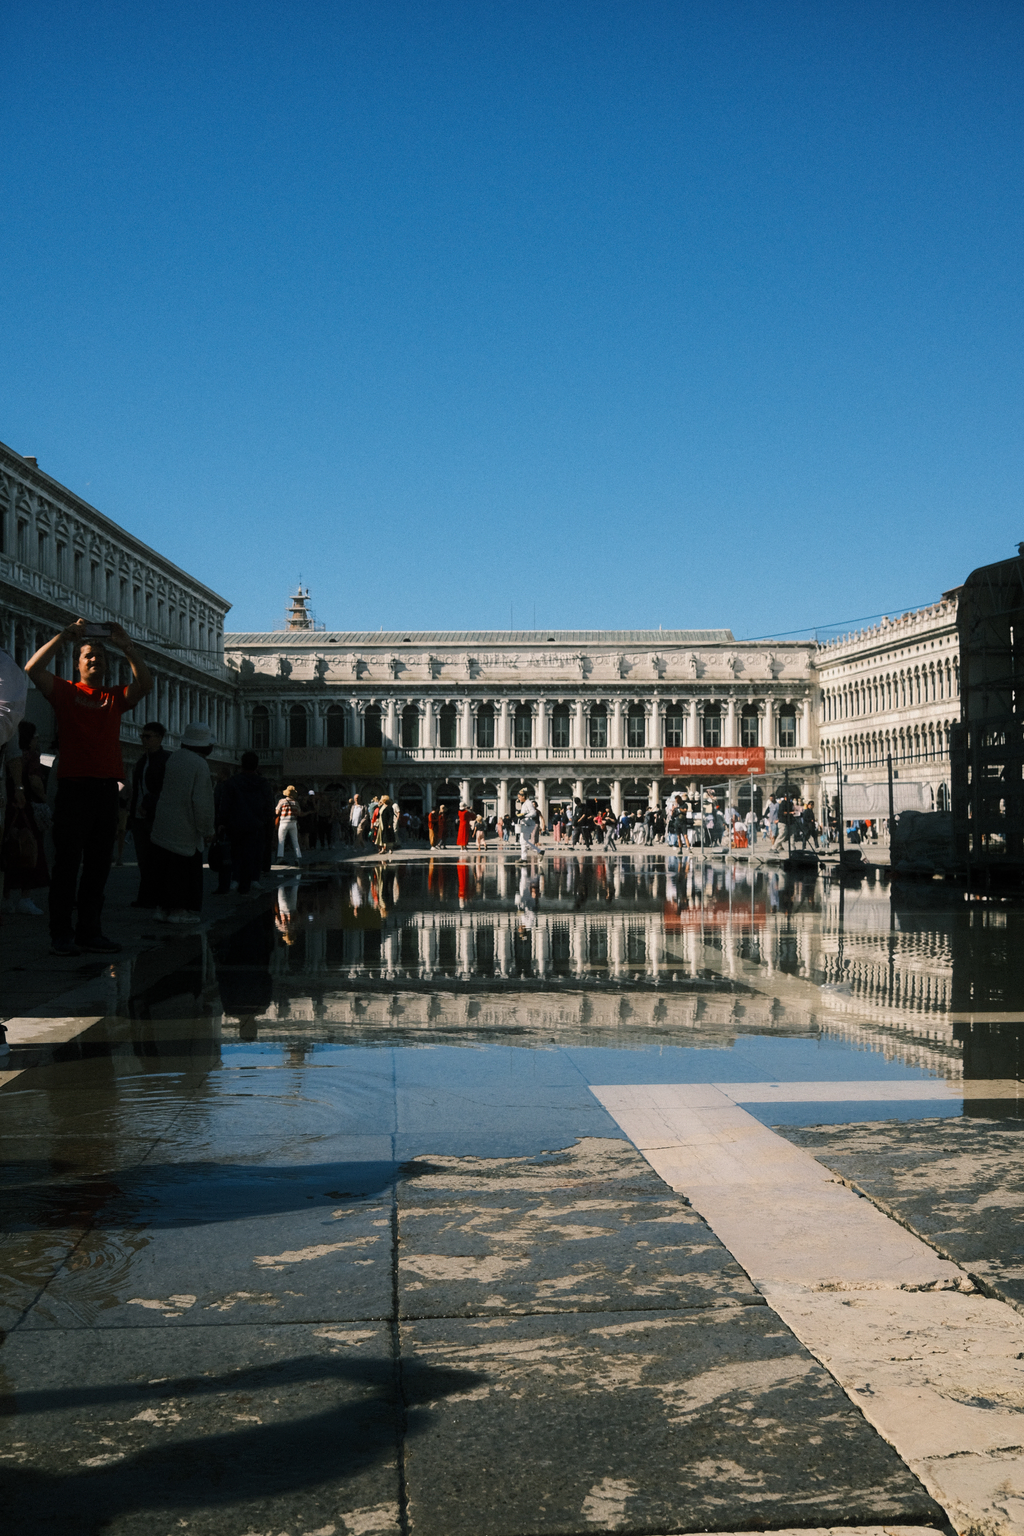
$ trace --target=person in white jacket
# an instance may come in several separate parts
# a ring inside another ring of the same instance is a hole
[[[192,721],[182,734],[180,749],[169,757],[153,820],[151,842],[155,863],[155,885],[158,896],[156,920],[178,924],[199,922],[203,899],[203,854],[215,831],[214,793],[207,761],[214,744],[214,734],[207,724]]]

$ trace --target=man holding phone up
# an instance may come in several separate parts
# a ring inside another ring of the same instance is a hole
[[[154,681],[129,636],[120,625],[100,626],[78,619],[40,648],[27,664],[25,670],[55,711],[59,736],[58,787],[52,828],[55,853],[49,896],[52,954],[70,957],[84,951],[101,954],[117,954],[122,946],[102,935],[101,914],[118,820],[118,783],[124,776],[120,744],[121,717],[151,691]],[[128,687],[106,688],[105,681],[108,664],[107,638],[124,653],[134,679]],[[68,640],[76,642],[78,683],[66,682],[47,669],[47,663]],[[77,890],[77,923],[71,923]]]

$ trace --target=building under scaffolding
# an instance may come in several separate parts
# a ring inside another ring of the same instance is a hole
[[[961,722],[952,735],[951,772],[955,846],[958,861],[967,867],[972,883],[999,888],[1024,889],[1024,599],[1024,544],[1020,544],[1017,557],[977,569],[967,579],[959,595],[958,621],[961,681]]]

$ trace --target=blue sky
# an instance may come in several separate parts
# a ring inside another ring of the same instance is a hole
[[[277,627],[299,573],[330,628],[726,626],[749,637],[826,625],[927,602],[1022,539],[1022,105],[1024,14],[1018,3],[733,2],[388,3],[10,3],[4,19],[1,438],[232,600],[231,628]]]

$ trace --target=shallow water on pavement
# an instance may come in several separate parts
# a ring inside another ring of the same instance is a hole
[[[288,1134],[297,1149],[335,1134],[400,1138],[388,1152],[494,1146],[505,1155],[610,1124],[588,1090],[592,1083],[699,1082],[780,1084],[772,1102],[748,1104],[749,1112],[774,1125],[1019,1111],[1016,1097],[959,1099],[960,1080],[1020,1079],[1024,968],[1019,966],[1024,912],[966,902],[958,888],[938,884],[893,888],[880,868],[853,886],[742,863],[690,860],[645,850],[611,858],[556,854],[529,868],[502,854],[349,866],[334,874],[289,874],[266,899],[207,933],[152,949],[116,980],[123,1002],[102,1023],[8,1092],[8,1127],[15,1097],[47,1095],[34,1134],[144,1144],[180,1117],[192,1145],[236,1144],[252,1156],[287,1106]],[[936,1083],[940,1097],[867,1095],[874,1082]],[[344,1095],[327,1098],[308,1069],[343,1066]],[[784,1084],[824,1084],[820,1098],[786,1098]],[[847,1101],[836,1084],[861,1084]]]
[[[95,977],[95,1003],[73,1011],[102,1017],[50,1054],[16,1045],[12,1067],[25,1066],[0,1092],[0,1329],[10,1329],[1,1384],[18,1398],[11,1453],[54,1480],[46,1496],[59,1522],[69,1455],[101,1513],[89,1528],[133,1535],[188,1474],[204,1435],[252,1456],[230,1497],[265,1524],[280,1468],[309,1483],[307,1448],[322,1419],[335,1454],[353,1438],[349,1419],[324,1413],[324,1372],[390,1392],[399,1318],[407,1375],[431,1401],[413,1425],[444,1430],[443,1394],[497,1383],[510,1351],[534,1356],[536,1329],[564,1365],[589,1349],[550,1409],[551,1423],[577,1425],[582,1386],[623,1381],[607,1341],[643,1335],[665,1352],[665,1380],[715,1378],[725,1349],[744,1373],[735,1454],[754,1457],[744,1487],[763,1484],[762,1446],[749,1450],[749,1354],[766,1330],[773,1347],[799,1352],[727,1250],[654,1173],[592,1090],[610,1085],[702,1084],[767,1125],[815,1126],[1019,1114],[1022,913],[966,903],[956,888],[925,886],[894,894],[878,870],[852,888],[763,868],[634,852],[617,858],[549,856],[535,869],[499,855],[302,872],[195,936],[176,936]],[[385,1465],[398,1433],[388,1419],[352,1503],[351,1529],[394,1530]],[[776,1417],[804,1402],[799,1439],[843,1409],[831,1381],[805,1360]],[[646,1457],[666,1407],[658,1393],[619,1409]],[[598,1447],[575,1502],[608,1475],[610,1391],[594,1408]],[[510,1433],[536,1416],[519,1408],[496,1410],[487,1464],[502,1464]],[[687,1355],[677,1336],[689,1309],[714,1358]],[[703,1528],[674,1505],[649,1528]],[[679,1442],[672,1439],[667,1472],[644,1482],[676,1488]],[[218,1409],[207,1423],[190,1406],[197,1381]],[[123,1441],[143,1482],[115,1479]],[[201,1526],[203,1530],[251,1531],[253,1515]],[[284,1503],[274,1505],[274,1530],[297,1528]],[[347,1412],[363,1434],[372,1418],[362,1400]],[[149,1455],[174,1471],[150,1486]],[[455,1464],[448,1448],[424,1456],[426,1466]],[[158,1437],[182,1434],[179,1462]],[[289,1432],[259,1420],[268,1404]],[[314,1507],[301,1529],[327,1529]],[[551,1529],[577,1528],[563,1511]]]

